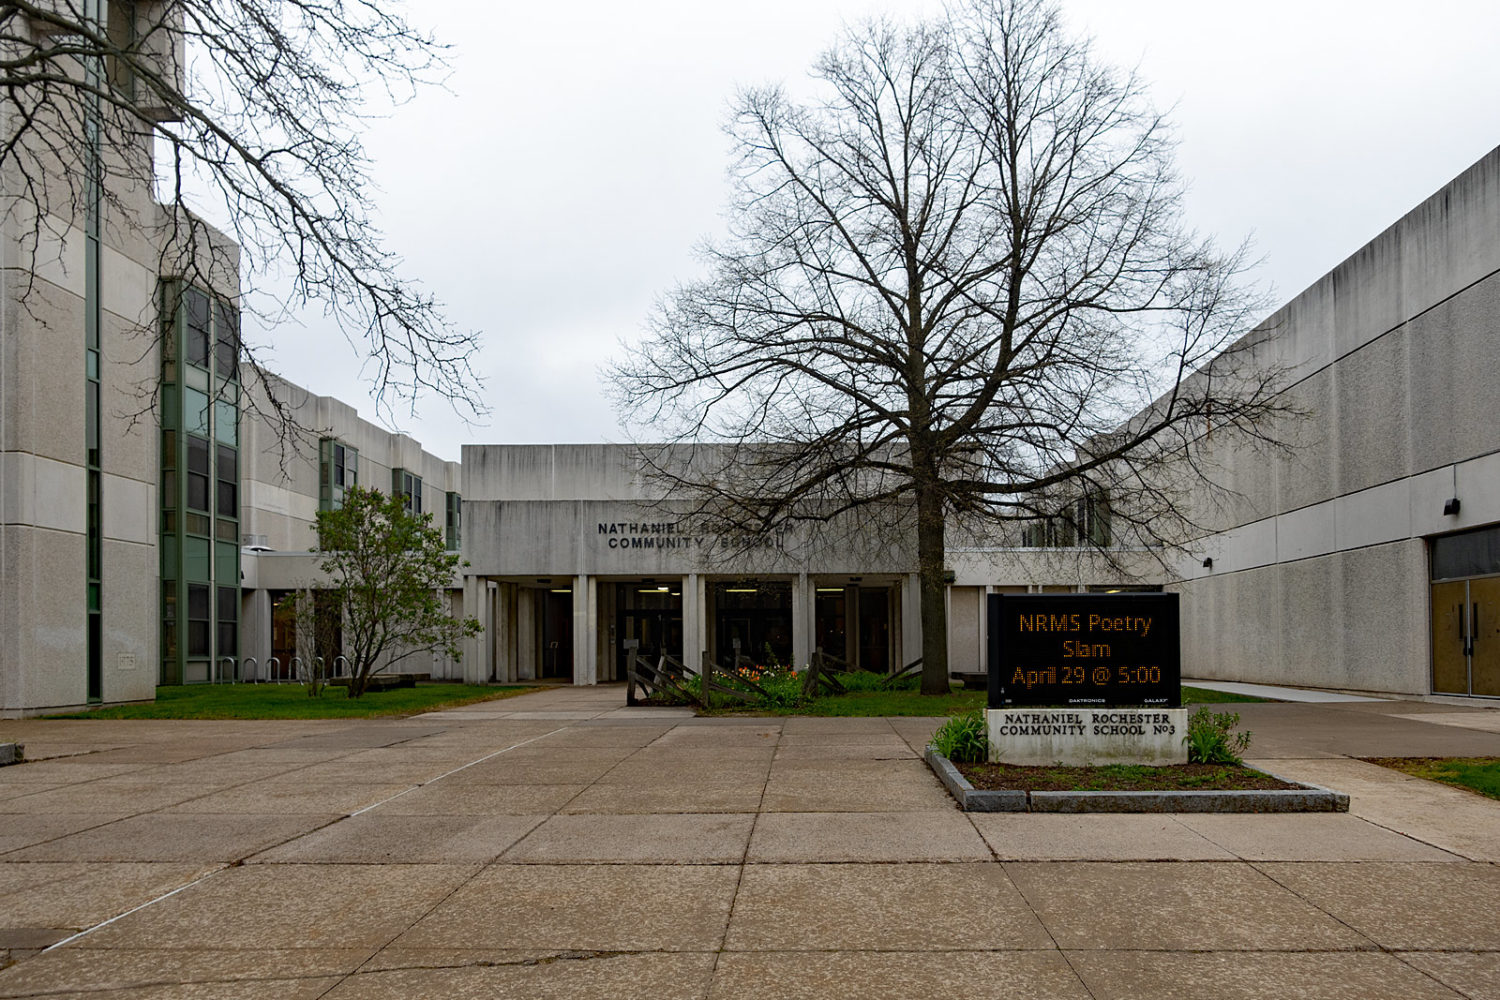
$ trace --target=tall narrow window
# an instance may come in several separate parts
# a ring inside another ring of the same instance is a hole
[[[458,492],[446,492],[445,519],[445,537],[447,551],[458,551],[461,546],[461,496]]]
[[[347,490],[358,485],[358,451],[334,439],[324,439],[320,444],[320,510],[329,511],[341,509]]]
[[[394,468],[392,472],[392,494],[403,499],[405,509],[410,513],[418,515],[423,514],[422,495],[422,479],[400,468]]]

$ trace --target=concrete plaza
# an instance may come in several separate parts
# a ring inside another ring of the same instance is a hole
[[[1257,736],[1252,753],[1265,767],[1352,793],[1349,815],[963,815],[918,757],[938,719],[696,719],[679,710],[624,709],[620,687],[560,689],[404,720],[294,722],[0,721],[0,739],[25,742],[30,763],[0,770],[0,966],[0,997],[257,998],[570,997],[716,998],[939,997],[994,998],[1500,998],[1500,803],[1356,761],[1361,755],[1500,755],[1500,711],[1477,705],[1394,702],[1234,705]]]

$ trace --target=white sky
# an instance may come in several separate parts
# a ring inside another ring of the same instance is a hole
[[[463,443],[620,441],[624,437],[600,390],[597,371],[622,339],[636,339],[657,295],[698,271],[691,248],[721,225],[728,145],[719,128],[736,85],[799,80],[844,22],[883,12],[904,16],[937,10],[929,0],[766,0],[750,5],[694,0],[593,0],[527,5],[482,0],[443,0],[408,5],[413,19],[453,46],[448,93],[430,89],[367,136],[380,189],[379,216],[390,249],[404,257],[406,272],[440,297],[456,326],[481,331],[488,424],[465,427],[444,400],[428,398],[396,425],[445,458],[457,459]],[[1093,35],[1098,53],[1119,66],[1138,65],[1160,106],[1175,106],[1181,172],[1191,182],[1188,223],[1232,245],[1251,235],[1264,263],[1256,274],[1281,303],[1299,292],[1500,142],[1500,4],[1490,0],[1433,0],[1420,4],[1359,0],[1263,0],[1255,5],[1192,0],[1063,0],[1071,27]],[[317,392],[341,397],[373,420],[376,411],[352,350],[337,332],[310,318],[302,329],[282,326],[268,334],[280,373]]]

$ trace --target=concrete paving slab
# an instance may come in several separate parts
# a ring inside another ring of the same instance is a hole
[[[508,816],[513,815],[551,815],[572,800],[588,786],[581,784],[456,784],[447,779],[409,792],[380,805],[377,811],[384,815]]]
[[[813,734],[825,734],[842,735],[865,734],[888,735],[893,733],[890,722],[883,718],[871,717],[822,718],[814,717],[791,716],[784,719],[783,730],[784,736]]]
[[[62,785],[94,780],[94,779],[150,770],[154,765],[146,763],[105,763],[94,761],[88,757],[29,761],[0,770],[0,790],[12,783],[27,782],[46,782]]]
[[[0,814],[0,855],[22,848],[42,843],[87,829],[105,824],[120,817],[112,815],[80,814],[54,814],[41,816],[21,814]]]
[[[220,865],[169,863],[20,863],[0,862],[0,927],[49,927],[81,930],[115,916],[143,902],[188,883],[194,879],[219,869]]]
[[[882,739],[877,742],[873,738],[869,743],[823,743],[807,742],[788,744],[784,742],[776,751],[777,761],[814,761],[819,762],[877,760],[912,760],[921,757],[906,743],[898,739]]]
[[[748,861],[777,863],[814,862],[991,861],[991,852],[965,815],[950,807],[946,810],[878,813],[765,813],[758,818],[750,844]]]
[[[1258,866],[1266,875],[1385,948],[1408,950],[1500,950],[1500,921],[1496,921],[1496,901],[1500,899],[1500,867],[1488,865],[1429,863],[1371,863],[1360,864],[1314,863],[1266,863]]]
[[[710,1000],[827,1000],[831,997],[932,998],[961,997],[967,1000],[1088,1000],[1089,995],[1063,957],[1055,952],[952,953],[847,951],[811,953],[725,953],[719,961]]]
[[[547,959],[473,959],[456,967],[430,964],[386,971],[361,971],[327,994],[327,1000],[406,1000],[420,996],[437,996],[449,1000],[488,1000],[495,997],[524,997],[528,1000],[617,1000],[625,996],[669,1000],[701,1000],[706,997],[714,963],[713,954],[674,955],[574,952]],[[420,952],[404,952],[416,962],[434,961]]]
[[[205,790],[189,784],[137,781],[129,774],[49,789],[0,801],[0,813],[17,813],[41,815],[92,812],[104,814],[134,814],[164,808],[182,803],[203,795]]]
[[[1394,718],[1410,719],[1431,724],[1450,726],[1478,730],[1491,733],[1500,733],[1500,710],[1487,710],[1478,712],[1464,712],[1405,714],[1393,715]]]
[[[776,771],[766,785],[762,809],[766,812],[869,812],[873,805],[887,812],[941,810],[951,806],[951,800],[946,790],[929,773],[885,778],[866,777],[854,782],[847,776],[825,770]]]
[[[488,863],[538,825],[545,817],[520,815],[467,817],[447,815],[396,815],[377,810],[342,820],[255,855],[250,863],[302,863],[355,864]]]
[[[97,949],[69,946],[33,958],[0,972],[0,998],[23,997],[74,991],[98,997],[103,992],[179,984],[199,986],[199,996],[218,996],[218,989],[232,983],[262,981],[274,976],[283,983],[346,976],[371,959],[371,949],[286,949],[261,951]]]
[[[1119,863],[1007,863],[1006,870],[1061,948],[1068,950],[1357,950],[1374,948],[1372,942],[1245,864],[1209,862]]]
[[[777,721],[769,725],[727,725],[710,727],[687,720],[682,724],[662,735],[652,746],[659,747],[698,746],[712,748],[751,747],[774,747],[781,733],[781,723]]]
[[[1002,861],[1062,861],[1085,860],[1113,861],[1204,860],[1234,860],[1235,855],[1166,814],[1082,814],[974,813],[969,817],[994,853]]]
[[[1463,861],[1460,857],[1347,814],[1307,813],[1299,814],[1261,815],[1186,814],[1175,817],[1180,823],[1244,860],[1329,861]]]
[[[1487,998],[1500,997],[1500,953],[1491,951],[1479,953],[1449,952],[1403,952],[1398,955],[1401,961],[1423,972],[1466,997],[1473,998]]]
[[[332,815],[224,815],[189,813],[156,813],[123,819],[9,853],[6,862],[45,861],[234,862],[298,836],[336,818]]]
[[[647,745],[661,736],[670,728],[669,723],[651,726],[599,726],[595,727],[571,726],[537,740],[534,745],[554,747],[598,747],[623,746],[639,748]]]
[[[316,1000],[339,983],[338,977],[304,979],[282,979],[268,978],[262,980],[199,984],[158,984],[142,988],[133,988],[110,991],[108,995],[113,1000]],[[48,1000],[96,1000],[100,995],[99,991],[90,990],[83,992],[47,993]]]
[[[765,781],[769,769],[766,763],[755,760],[719,760],[700,762],[682,762],[687,766],[678,765],[689,775],[726,783],[756,783]],[[605,784],[651,786],[661,781],[668,770],[659,760],[638,761],[632,758],[597,775],[598,783]]]
[[[1217,952],[1206,954],[1116,951],[1108,952],[1069,952],[1067,957],[1095,1000],[1285,1000],[1290,997],[1315,997],[1321,1000],[1460,1000],[1458,995],[1392,956],[1375,952],[1299,954]]]
[[[531,759],[512,759],[506,754],[451,774],[443,779],[443,783],[456,786],[471,785],[533,785],[588,784],[598,780],[617,766],[617,762],[604,760],[573,762],[560,752],[554,760]]]
[[[689,865],[518,865],[501,863],[486,869],[392,942],[393,949],[434,948],[715,951],[722,941],[739,875],[737,866]]]
[[[700,779],[677,780],[667,779],[654,783],[633,784],[597,783],[582,791],[560,811],[569,814],[734,813],[755,813],[761,806],[763,786],[761,781],[720,781],[710,774]]]
[[[732,864],[742,861],[755,816],[739,814],[678,814],[666,815],[559,815],[549,818],[501,856],[506,863],[652,863],[675,864]]]
[[[321,816],[350,813],[388,798],[413,786],[409,783],[357,784],[349,782],[334,783],[277,778],[208,794],[178,803],[162,810],[166,813],[195,813],[249,815],[300,815]]]
[[[897,951],[912,948],[914,930],[919,928],[923,950],[1053,949],[1052,940],[998,863],[969,864],[911,864],[749,865],[744,871],[724,947],[730,951],[836,951],[857,945],[862,950]]]
[[[1500,802],[1464,790],[1453,788],[1361,761],[1344,759],[1340,760],[1301,760],[1276,762],[1274,770],[1286,777],[1337,789],[1350,795],[1350,814],[1412,838],[1475,861],[1500,862]]]
[[[476,873],[474,865],[252,865],[225,869],[171,897],[129,915],[81,939],[90,948],[115,948],[253,950],[284,948],[373,949],[385,945]]]
[[[1258,757],[1259,741],[1268,740],[1319,752],[1326,752],[1355,757],[1407,756],[1476,756],[1500,754],[1500,734],[1401,718],[1397,714],[1412,714],[1408,708],[1415,703],[1395,701],[1371,704],[1307,704],[1247,703],[1222,706],[1241,715],[1241,729],[1252,731],[1257,742],[1252,744],[1251,753]]]

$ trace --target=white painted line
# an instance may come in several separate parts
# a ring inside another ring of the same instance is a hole
[[[419,784],[415,785],[385,799],[348,814],[344,818],[353,818],[390,802],[410,792],[434,783],[483,762],[561,731],[567,727],[559,728],[486,755]]]
[[[89,935],[126,917],[156,904],[208,879],[233,866],[223,865],[161,895],[72,935],[45,948],[42,952],[49,952]],[[419,788],[424,787],[483,762],[561,731],[566,727],[560,728],[490,753],[371,805],[363,808],[329,824],[331,826],[346,819],[363,814]]]
[[[43,954],[82,938],[121,919],[177,894],[218,874],[230,866],[224,865],[187,883],[139,905],[42,949]]]

